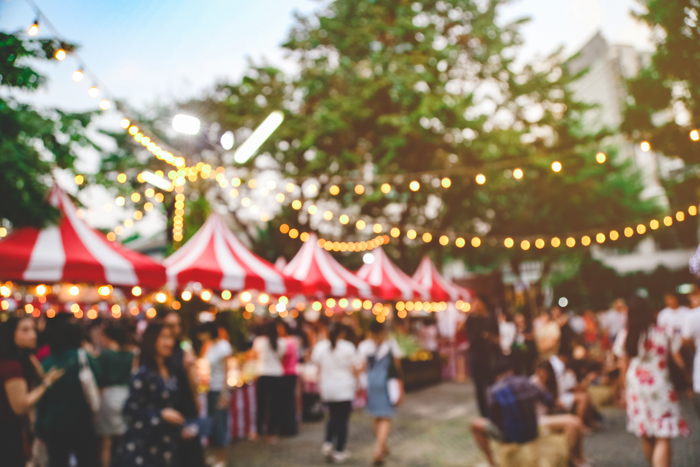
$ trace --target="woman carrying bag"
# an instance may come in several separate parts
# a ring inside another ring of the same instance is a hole
[[[367,401],[366,412],[374,417],[374,428],[376,440],[373,456],[373,465],[383,465],[384,459],[389,453],[386,443],[390,431],[394,408],[402,403],[403,395],[403,383],[401,379],[401,361],[402,353],[396,341],[388,338],[388,334],[383,324],[373,320],[370,326],[370,338],[360,343],[358,350],[367,379]]]
[[[36,427],[37,435],[46,443],[49,460],[49,467],[67,467],[72,453],[76,457],[78,467],[92,467],[100,465],[99,448],[100,444],[93,421],[94,413],[99,408],[99,395],[96,384],[101,380],[101,373],[98,363],[81,347],[82,337],[82,330],[77,324],[67,321],[57,326],[51,337],[51,355],[42,362],[45,372],[54,367],[64,369],[65,374],[50,387],[37,405],[37,418]]]

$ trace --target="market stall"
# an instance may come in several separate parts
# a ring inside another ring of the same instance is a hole
[[[274,266],[248,250],[243,244],[228,228],[221,217],[215,213],[210,215],[206,222],[192,238],[177,251],[163,261],[167,271],[167,280],[170,287],[178,289],[186,287],[190,283],[198,283],[206,289],[235,291],[254,290],[277,295],[298,293],[302,288],[298,280],[280,273]]]
[[[473,296],[472,292],[449,281],[441,275],[430,258],[425,255],[413,276],[416,281],[428,289],[433,300],[447,302],[447,308],[436,315],[437,327],[440,336],[438,340],[439,352],[442,362],[442,375],[444,379],[457,380],[462,379],[464,375],[464,363],[466,359],[467,345],[463,340],[457,339],[456,332],[465,318],[462,311]],[[458,309],[455,303],[459,303],[462,310]]]
[[[27,227],[16,229],[0,242],[0,280],[35,283],[81,283],[104,284],[121,287],[136,287],[157,288],[165,284],[165,268],[148,257],[109,241],[99,232],[91,227],[77,215],[75,207],[65,192],[55,187],[50,194],[48,201],[62,213],[59,225],[51,225],[42,229]]]
[[[379,292],[378,288],[374,288],[345,268],[332,257],[329,252],[319,246],[316,235],[311,233],[308,239],[294,257],[282,270],[285,275],[300,281],[302,285],[302,290],[305,295],[312,297],[349,297],[370,298]]]
[[[372,286],[378,289],[378,297],[384,300],[390,301],[395,300],[430,300],[430,295],[429,290],[410,277],[393,264],[381,247],[372,250],[373,260],[371,263],[363,265],[356,273],[357,277],[365,281]]]

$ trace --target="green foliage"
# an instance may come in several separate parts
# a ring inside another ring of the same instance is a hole
[[[348,241],[368,240],[375,234],[353,228],[358,218],[383,224],[386,233],[389,227],[433,231],[432,243],[407,240],[393,241],[387,250],[405,270],[413,270],[422,255],[432,250],[440,261],[445,254],[482,266],[529,259],[552,260],[581,252],[565,249],[504,250],[501,242],[506,235],[534,240],[539,235],[560,235],[645,220],[658,210],[653,202],[640,202],[641,182],[632,165],[616,161],[616,148],[602,146],[608,132],[592,133],[583,127],[582,116],[590,107],[575,100],[568,86],[578,77],[570,75],[559,52],[534,65],[520,67],[513,64],[522,38],[518,30],[524,20],[501,26],[497,21],[499,9],[506,1],[455,0],[451,2],[379,0],[372,1],[336,0],[316,15],[299,16],[284,46],[299,69],[293,78],[266,64],[252,65],[240,81],[218,84],[203,98],[180,104],[178,108],[193,112],[215,127],[207,136],[215,141],[224,130],[234,130],[240,142],[273,110],[283,109],[286,121],[260,149],[260,155],[244,164],[251,177],[267,170],[279,172],[290,181],[315,180],[321,192],[301,196],[305,208],[298,212],[284,205],[279,215],[268,224],[270,231],[250,236],[258,252],[271,260],[280,253],[289,258],[300,244],[277,231],[282,222],[301,231],[317,230],[326,238]],[[439,246],[437,240],[442,233],[451,238],[478,236],[485,240],[480,249]],[[232,164],[227,155],[210,151],[193,151],[188,163]],[[216,200],[218,189],[209,179],[196,188],[200,195]],[[518,181],[504,169],[523,168],[525,177]],[[601,165],[594,160],[596,152],[605,151],[609,162]],[[485,173],[488,182],[481,187],[473,179],[477,173]],[[321,213],[327,209],[335,213],[332,221],[320,221]],[[381,182],[391,183],[393,190],[385,195],[378,190]],[[565,168],[555,175],[549,167],[557,159]],[[313,220],[305,209],[312,203],[320,207]],[[412,179],[420,181],[421,189],[415,193],[407,188]],[[343,212],[353,220],[344,227],[337,220]],[[453,184],[447,189],[440,187],[441,178],[449,176]],[[355,195],[356,183],[365,185],[365,194]],[[341,188],[338,197],[328,193],[333,184]],[[242,185],[239,189],[242,198],[249,189]]]
[[[694,0],[665,1],[661,0],[637,0],[647,11],[637,16],[652,29],[656,48],[649,67],[627,83],[630,99],[627,104],[622,129],[634,141],[648,140],[654,151],[671,158],[680,158],[686,166],[662,181],[668,197],[672,211],[686,209],[689,204],[697,204],[700,197],[700,182],[697,163],[700,152],[700,143],[692,141],[689,136],[690,130],[700,127],[700,4]],[[687,222],[672,243],[694,247],[697,243],[697,221]]]
[[[59,212],[45,201],[47,192],[52,185],[53,169],[73,169],[79,148],[93,145],[85,133],[94,113],[68,113],[55,109],[37,109],[30,105],[21,102],[14,97],[22,92],[35,91],[45,83],[45,78],[25,64],[30,59],[51,60],[58,43],[49,39],[27,39],[17,34],[0,33],[0,88],[3,92],[0,98],[0,197],[3,201],[0,205],[0,222],[6,220],[17,226],[29,225],[40,227],[48,221],[55,221]]]

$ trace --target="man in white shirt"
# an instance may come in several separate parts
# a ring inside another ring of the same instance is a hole
[[[679,300],[677,294],[673,291],[668,291],[664,297],[666,307],[660,311],[657,320],[657,324],[661,327],[665,327],[670,337],[679,336],[690,312],[688,308],[679,304]]]
[[[600,321],[601,327],[608,333],[610,344],[614,343],[615,339],[619,332],[626,328],[627,324],[627,317],[628,309],[625,300],[620,297],[613,302],[612,308],[601,316]]]
[[[681,332],[684,347],[695,349],[695,354],[692,372],[692,385],[694,396],[694,404],[696,412],[700,418],[700,289],[695,284],[692,291],[689,295],[690,304],[692,308],[686,315],[685,322]]]

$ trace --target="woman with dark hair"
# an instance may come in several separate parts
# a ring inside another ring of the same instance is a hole
[[[535,374],[531,377],[531,381],[545,389],[551,396],[553,400],[557,400],[559,392],[555,370],[549,360],[545,360],[538,364]]]
[[[340,323],[332,323],[329,328],[329,338],[318,342],[311,353],[311,361],[319,367],[319,388],[321,399],[328,406],[329,416],[322,451],[323,455],[329,460],[340,462],[348,458],[350,454],[344,449],[347,440],[349,419],[352,408],[352,402],[355,396],[357,371],[356,372],[357,355],[355,346],[346,339],[348,327]]]
[[[124,327],[114,322],[110,322],[102,331],[99,344],[102,350],[97,360],[103,373],[101,403],[95,419],[97,433],[102,437],[101,459],[103,467],[109,467],[113,441],[126,432],[126,426],[122,412],[129,393],[128,387],[134,362],[134,353],[127,348],[128,334]]]
[[[283,409],[280,392],[284,371],[281,360],[286,350],[286,341],[278,336],[277,324],[273,321],[268,321],[262,329],[264,334],[258,336],[254,339],[251,352],[256,361],[256,370],[258,377],[256,385],[257,413],[257,435],[267,434],[269,442],[275,442],[280,428],[280,419]]]
[[[669,337],[664,328],[657,326],[652,308],[646,299],[636,296],[629,301],[627,329],[619,333],[614,346],[614,353],[622,360],[625,377],[623,384],[626,390],[627,416],[627,430],[641,438],[643,451],[650,464],[654,467],[668,467],[672,463],[671,438],[688,435],[687,423],[681,417],[678,396],[671,382],[667,363],[670,355],[683,369],[683,361],[678,352],[681,346],[679,339]]]
[[[34,322],[30,316],[22,319],[12,318],[0,326],[0,454],[3,466],[12,467],[25,467],[28,458],[30,442],[27,414],[44,395],[49,387],[63,374],[63,370],[51,369],[42,380],[43,371],[31,354],[36,345],[37,337]]]
[[[472,300],[472,310],[468,315],[465,324],[470,356],[469,361],[471,376],[475,386],[478,406],[481,416],[488,418],[489,406],[487,400],[487,389],[494,381],[493,369],[495,360],[499,353],[499,345],[500,341],[498,321],[488,310],[486,297],[480,296]]]
[[[376,439],[373,455],[373,465],[383,465],[385,457],[388,453],[387,442],[395,406],[401,405],[403,394],[403,389],[401,365],[402,352],[395,340],[389,338],[388,333],[383,323],[373,321],[370,325],[370,337],[358,345],[358,353],[367,377],[367,401],[366,412],[374,418],[374,428]],[[390,387],[390,380],[398,380],[398,387],[392,397],[392,391]]]
[[[93,420],[94,414],[85,395],[79,375],[82,368],[90,368],[98,385],[102,381],[101,367],[82,347],[83,331],[72,319],[67,319],[55,325],[50,338],[50,355],[42,363],[44,370],[54,367],[65,369],[65,375],[51,387],[37,405],[37,415],[36,428],[37,434],[46,444],[50,467],[63,467],[68,466],[72,454],[76,457],[79,467],[99,465],[99,442]]]
[[[171,329],[158,322],[150,322],[143,335],[140,356],[140,365],[131,379],[129,389],[129,396],[125,405],[124,414],[128,429],[121,440],[112,465],[116,467],[161,467],[179,465],[179,459],[177,448],[185,420],[181,413],[173,408],[178,398],[177,380],[171,372],[171,359],[175,342]]]

